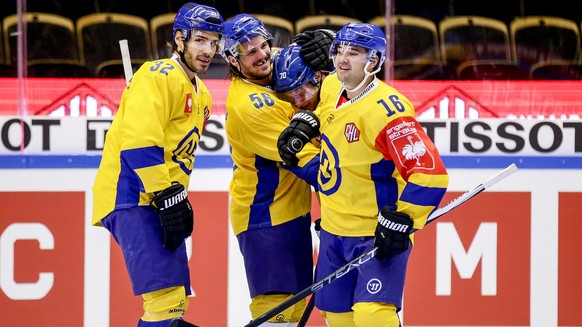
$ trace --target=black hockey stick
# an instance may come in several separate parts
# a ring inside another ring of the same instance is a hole
[[[305,327],[307,323],[315,305],[315,293],[314,293],[307,304],[305,309],[296,327]],[[314,222],[314,230],[319,240],[320,236],[320,232],[321,226],[320,228],[321,217]],[[314,270],[313,280],[315,280],[317,276],[317,266]]]
[[[305,309],[297,325],[297,327],[305,327],[313,310],[315,303],[315,292],[311,297],[307,304]],[[317,273],[315,272],[314,276],[317,276]]]
[[[277,314],[295,304],[301,300],[314,293],[356,268],[373,258],[377,250],[377,246],[368,251],[351,261],[334,272],[308,287],[286,301],[280,304],[244,326],[245,327],[257,327]],[[518,170],[516,164],[512,164],[472,189],[464,193],[443,206],[435,210],[427,219],[426,225],[428,224],[487,189],[504,179]]]

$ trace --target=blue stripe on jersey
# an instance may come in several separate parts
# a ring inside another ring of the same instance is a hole
[[[121,151],[121,156],[122,162],[124,162],[132,169],[137,169],[159,165],[164,163],[164,149],[161,147],[155,146],[146,147],[131,149]]]
[[[145,189],[139,177],[135,172],[136,169],[164,164],[164,152],[162,147],[152,146],[151,147],[132,149],[121,151],[121,165],[119,179],[117,186],[116,197],[116,207],[119,205],[124,206],[131,204],[135,204],[139,203],[139,192],[145,192]]]
[[[260,227],[265,227],[272,226],[271,216],[269,208],[274,200],[276,190],[279,184],[279,171],[276,162],[256,155],[255,166],[257,170],[257,179],[256,192],[252,203],[250,207],[249,220],[249,226]]]
[[[286,165],[282,165],[283,168],[288,170],[297,176],[305,181],[316,189],[318,189],[317,175],[319,171],[319,160],[320,156],[316,155],[315,157],[310,160],[307,164],[302,167],[297,166],[292,168]]]
[[[396,204],[398,197],[397,181],[391,176],[395,168],[394,162],[382,159],[377,163],[371,165],[370,172],[371,178],[375,185],[376,201],[379,211],[387,204]]]
[[[438,206],[440,202],[446,191],[446,188],[442,188],[426,187],[422,186],[409,182],[408,182],[401,196],[401,200],[413,204],[423,206]]]

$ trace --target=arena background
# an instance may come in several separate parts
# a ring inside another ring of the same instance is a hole
[[[582,327],[582,282],[582,257],[578,254],[582,241],[577,232],[582,200],[582,162],[581,81],[443,80],[399,80],[390,82],[412,100],[420,120],[440,150],[452,180],[443,204],[485,180],[513,162],[521,169],[497,185],[418,232],[407,279],[402,317],[406,327],[487,326]],[[91,188],[99,161],[106,132],[117,107],[125,81],[121,78],[0,78],[0,195],[4,202],[0,209],[0,326],[122,327],[135,325],[141,310],[141,299],[133,297],[121,255],[107,231],[90,225],[92,206]],[[209,78],[206,82],[214,98],[213,115],[203,136],[189,190],[196,217],[196,229],[189,244],[193,296],[187,319],[204,327],[237,327],[250,322],[248,294],[241,257],[228,222],[228,186],[232,170],[224,130],[225,100],[229,81]],[[280,14],[291,20],[313,13],[343,14],[366,21],[390,8],[397,14],[406,13],[438,20],[450,14],[479,13],[507,21],[517,15],[546,14],[573,18],[580,24],[582,17],[565,2],[511,1],[476,2],[450,1],[397,1],[393,2],[373,1],[245,1],[216,1],[225,18],[242,11]],[[183,2],[160,1],[149,7],[135,1],[28,1],[27,11],[51,12],[74,19],[93,12],[118,11],[150,18],[158,14],[175,11]],[[12,0],[0,8],[3,17],[18,11]],[[308,326],[325,326],[316,309]],[[319,217],[319,207],[314,199],[313,217]]]

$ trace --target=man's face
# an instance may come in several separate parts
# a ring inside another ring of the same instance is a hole
[[[263,79],[270,76],[271,72],[271,48],[265,38],[261,36],[256,36],[249,41],[242,43],[237,49],[239,55],[240,71],[246,78],[251,80],[256,79]]]
[[[336,68],[338,79],[345,84],[348,89],[356,87],[365,78],[364,68],[368,60],[367,56],[368,54],[367,50],[360,47],[343,44],[338,44],[336,50],[336,54],[334,57],[334,65]]]
[[[192,35],[184,46],[184,56],[188,65],[198,74],[204,74],[208,69],[212,59],[219,48],[220,44],[220,38],[219,34],[202,31],[193,31]]]
[[[319,91],[320,87],[309,82],[304,85],[292,91],[277,94],[280,99],[287,102],[291,103],[293,107],[301,109],[309,110],[313,111],[317,107],[319,100]]]

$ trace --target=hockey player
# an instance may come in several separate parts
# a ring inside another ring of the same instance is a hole
[[[313,265],[311,235],[311,185],[316,183],[318,149],[312,144],[308,144],[300,155],[289,159],[297,159],[293,169],[283,166],[276,145],[279,134],[289,123],[295,111],[289,103],[279,100],[271,87],[271,44],[272,36],[260,20],[246,14],[240,14],[225,22],[225,46],[224,57],[229,62],[231,81],[226,102],[227,111],[226,132],[234,165],[233,175],[230,187],[230,212],[231,224],[243,257],[251,300],[250,311],[254,319],[311,284],[313,277]],[[295,326],[301,317],[306,301],[301,301],[270,320],[265,326]],[[318,52],[324,57],[315,57],[310,61],[313,65],[320,64],[326,65],[329,46],[332,39],[318,34],[300,36],[309,38],[312,46],[321,41],[323,51]]]
[[[336,93],[332,96],[323,97],[315,112],[301,111],[293,118],[289,126],[281,135],[279,149],[283,158],[291,156],[318,134],[321,138],[320,162],[318,178],[322,216],[320,236],[320,252],[317,267],[318,280],[328,275],[373,247],[378,247],[375,258],[335,282],[323,288],[317,293],[316,304],[330,327],[347,326],[370,327],[399,327],[400,323],[397,313],[401,308],[407,262],[412,248],[412,228],[422,229],[430,213],[439,205],[448,185],[448,174],[436,148],[414,116],[414,108],[405,96],[375,77],[386,57],[386,39],[382,30],[375,25],[364,23],[349,23],[338,31],[330,51],[337,71],[325,79],[322,86],[322,92]],[[336,89],[338,79],[342,87]]]
[[[308,65],[302,57],[301,52],[302,46],[296,43],[292,43],[283,49],[277,52],[273,60],[273,72],[272,77],[273,88],[279,99],[288,102],[295,108],[314,111],[320,100],[320,94],[321,84],[324,78],[329,74],[329,69],[317,70]]]
[[[193,211],[188,199],[187,189],[194,164],[194,153],[211,110],[212,100],[207,88],[197,75],[206,72],[215,53],[220,50],[224,30],[223,19],[215,8],[188,2],[180,8],[173,23],[173,57],[144,63],[130,81],[123,93],[119,109],[107,134],[102,160],[93,186],[93,224],[107,228],[122,250],[134,294],[142,296],[144,313],[137,323],[137,327],[163,327],[194,326],[181,319],[188,307],[188,296],[190,292],[190,276],[184,240],[192,234],[194,222]]]

